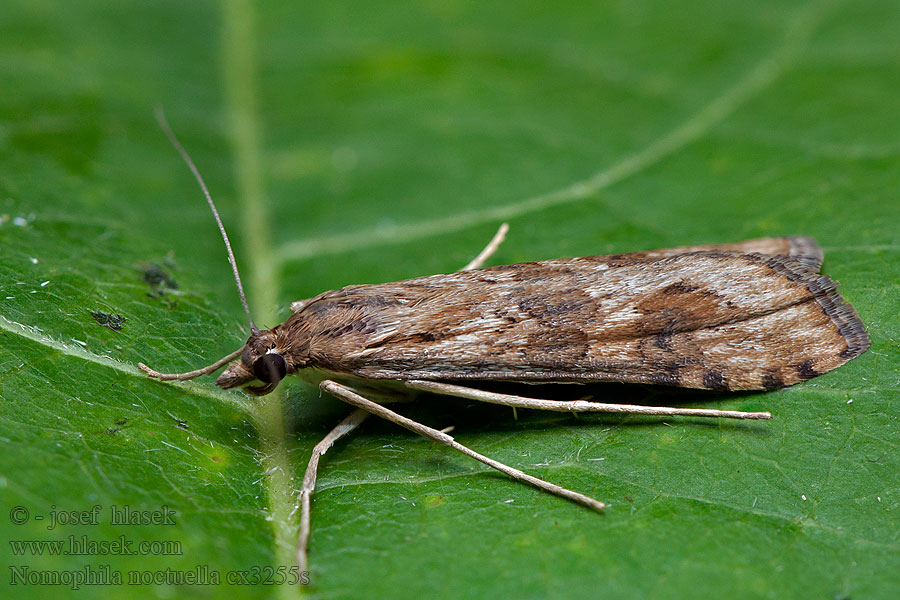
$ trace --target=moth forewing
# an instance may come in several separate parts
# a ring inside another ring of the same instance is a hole
[[[790,256],[705,249],[681,253],[669,251],[550,260],[424,277],[394,283],[350,286],[306,300],[283,324],[251,338],[241,359],[232,363],[216,383],[228,388],[254,380],[253,364],[275,350],[284,357],[288,375],[309,368],[375,380],[488,380],[542,382],[622,381],[719,390],[769,389],[791,385],[837,367],[865,350],[869,341],[855,310],[840,297],[833,282]],[[804,250],[816,249],[808,239]]]

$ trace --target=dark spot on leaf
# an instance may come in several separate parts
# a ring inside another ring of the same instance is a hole
[[[168,274],[161,265],[151,263],[142,266],[142,280],[146,283],[154,287],[164,287],[172,289],[177,289],[177,283]]]
[[[127,318],[116,313],[108,313],[101,311],[88,311],[95,321],[100,325],[114,331],[120,331],[127,320]]]
[[[124,418],[114,421],[114,424],[120,426],[124,425],[127,423],[128,419],[127,418]]]
[[[163,296],[166,290],[173,290],[178,289],[178,284],[166,271],[163,266],[153,263],[148,263],[140,265],[141,278],[143,282],[149,285],[151,291],[147,294],[152,298],[158,298]]]

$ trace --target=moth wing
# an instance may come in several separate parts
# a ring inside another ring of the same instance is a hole
[[[322,368],[378,379],[563,381],[624,381],[713,389],[766,389],[792,384],[830,370],[862,353],[870,342],[854,309],[843,301],[831,279],[816,274],[818,246],[798,243],[792,259],[790,241],[781,246],[767,242],[776,254],[723,251],[663,251],[542,261],[427,277],[389,284],[349,287],[310,307],[323,314],[339,306],[353,313],[346,325],[322,334],[314,351]]]

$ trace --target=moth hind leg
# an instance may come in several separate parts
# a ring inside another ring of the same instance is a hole
[[[325,380],[320,383],[321,389],[350,404],[394,423],[422,436],[448,446],[515,479],[526,482],[538,488],[569,500],[597,510],[605,509],[605,504],[593,498],[548,482],[482,455],[459,443],[450,435],[412,420],[365,398],[346,386],[330,380]]]
[[[585,412],[618,413],[664,416],[686,416],[743,419],[771,419],[770,412],[751,412],[705,409],[681,408],[617,404],[593,402],[581,400],[569,401],[543,400],[514,395],[491,392],[463,386],[438,382],[415,380],[405,381],[406,386],[414,389],[513,407],[574,413]]]

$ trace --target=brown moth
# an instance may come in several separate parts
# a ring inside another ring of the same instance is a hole
[[[240,386],[253,395],[269,394],[286,376],[296,374],[358,408],[314,448],[300,493],[301,515],[298,561],[305,570],[312,494],[319,458],[335,441],[356,427],[369,414],[376,414],[420,434],[450,446],[513,477],[595,509],[603,509],[603,502],[541,480],[472,451],[448,435],[402,416],[359,393],[377,390],[411,388],[517,407],[573,412],[601,412],[767,419],[770,413],[625,405],[583,401],[543,400],[479,390],[477,382],[496,381],[535,383],[628,382],[717,390],[767,390],[792,385],[830,371],[866,351],[870,342],[858,314],[837,292],[836,283],[819,273],[824,253],[809,237],[764,238],[731,244],[683,247],[632,253],[561,259],[479,268],[504,238],[505,224],[485,250],[461,271],[375,285],[353,285],[291,304],[292,315],[282,324],[261,332],[250,319],[252,334],[242,348],[207,367],[186,373],[166,374],[138,365],[152,378],[181,381],[213,372],[228,364],[215,383],[224,389]],[[245,310],[249,313],[229,241],[208,192],[193,163],[160,116],[162,126],[199,181],[222,232]]]
[[[261,380],[246,390],[256,395],[270,392],[284,376],[311,369],[324,378],[353,376],[370,380],[577,382],[617,381],[720,390],[771,389],[791,385],[836,368],[865,350],[869,342],[857,313],[841,299],[834,283],[817,272],[822,253],[812,239],[795,237],[756,240],[723,246],[680,248],[630,254],[559,259],[434,275],[394,283],[350,286],[291,304],[293,314],[281,325],[251,336],[238,359],[231,363],[215,383],[225,389]]]

